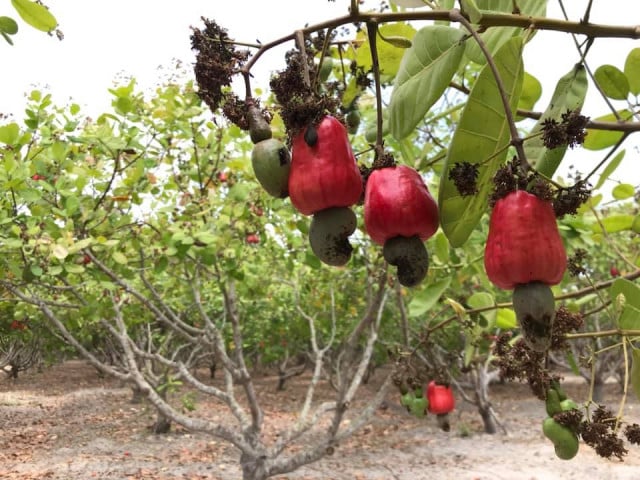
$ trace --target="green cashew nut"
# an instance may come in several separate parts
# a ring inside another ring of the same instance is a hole
[[[555,449],[555,453],[557,457],[564,460],[568,460],[575,457],[579,448],[579,441],[577,435],[570,429],[560,424],[550,417],[547,417],[543,422],[543,433],[553,444]]]

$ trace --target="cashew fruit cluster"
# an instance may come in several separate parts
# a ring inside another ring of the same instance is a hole
[[[485,270],[492,283],[501,289],[513,290],[513,304],[523,337],[529,347],[536,351],[543,352],[550,348],[551,332],[555,316],[555,302],[550,286],[557,284],[561,281],[567,265],[567,257],[557,225],[555,214],[551,203],[523,190],[516,190],[497,201],[492,210],[484,257]]]
[[[567,426],[561,424],[554,419],[554,415],[579,408],[576,402],[566,396],[562,390],[555,385],[548,389],[545,404],[546,411],[548,416],[542,421],[542,430],[544,435],[553,443],[556,456],[561,459],[565,460],[569,460],[573,458],[577,455],[579,448],[579,440],[577,432]]]
[[[439,425],[445,430],[449,431],[448,414],[455,409],[455,399],[451,386],[438,384],[434,381],[430,381],[425,388],[419,387],[412,389],[408,389],[405,387],[400,389],[401,397],[400,404],[406,408],[409,413],[418,418],[424,418],[428,412],[437,416]]]
[[[438,207],[421,176],[415,169],[401,165],[375,169],[369,176],[364,193],[363,180],[348,139],[348,131],[344,124],[331,115],[326,115],[316,124],[308,125],[292,138],[291,155],[281,142],[273,138],[261,122],[262,117],[254,111],[249,117],[251,138],[257,140],[252,155],[252,163],[256,177],[265,190],[273,196],[280,198],[289,197],[294,208],[302,214],[312,217],[309,233],[309,240],[312,251],[323,263],[334,266],[343,266],[349,261],[353,249],[348,239],[357,229],[357,218],[351,207],[360,201],[364,195],[364,219],[365,229],[375,243],[382,245],[384,258],[391,265],[397,267],[397,279],[402,285],[411,287],[420,283],[428,273],[429,257],[424,242],[435,233],[439,225]],[[352,110],[349,122],[350,127],[357,128],[356,116]]]

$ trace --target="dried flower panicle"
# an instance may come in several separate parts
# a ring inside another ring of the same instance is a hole
[[[478,193],[477,180],[479,173],[478,165],[467,162],[459,162],[454,164],[449,173],[448,178],[453,181],[460,195],[465,196],[470,196]]]
[[[340,103],[339,96],[327,93],[319,93],[313,88],[315,67],[313,63],[314,51],[311,43],[307,41],[307,50],[303,53],[298,50],[290,50],[285,56],[286,68],[272,77],[270,81],[270,86],[280,107],[280,115],[290,137],[294,136],[301,130],[310,124],[315,123],[324,115],[328,113],[336,115]]]
[[[545,354],[542,352],[537,352],[529,348],[524,341],[521,339],[512,344],[510,343],[511,335],[506,333],[499,336],[494,347],[494,354],[496,357],[496,366],[500,369],[501,377],[507,380],[526,381],[534,395],[543,401],[546,397],[546,393],[553,381],[556,380],[544,366],[544,360]]]
[[[543,143],[547,148],[553,149],[567,144],[571,149],[583,144],[587,133],[586,128],[589,118],[580,114],[578,110],[568,111],[562,114],[560,122],[551,118],[545,119],[542,123],[542,137]]]
[[[615,424],[615,418],[610,410],[601,405],[593,412],[591,421],[583,421],[578,430],[584,442],[593,448],[599,456],[609,459],[612,457],[616,457],[621,460],[628,452],[623,443],[614,430]]]
[[[580,114],[578,110],[571,110],[573,111],[568,111],[561,116],[563,126],[564,126],[567,143],[570,149],[583,144],[587,133],[586,128],[589,118]]]
[[[581,423],[583,419],[583,414],[580,410],[576,409],[572,409],[555,414],[553,417],[556,422],[570,429],[575,432],[579,430]]]
[[[626,426],[624,433],[629,443],[636,445],[640,445],[640,425],[636,423]]]
[[[551,340],[550,349],[555,351],[568,349],[569,345],[565,337],[566,334],[578,331],[582,327],[584,322],[583,317],[580,313],[572,313],[564,306],[560,306],[557,310],[551,333]]]
[[[574,254],[569,257],[567,267],[569,274],[574,277],[578,277],[580,275],[584,275],[587,271],[585,265],[585,261],[588,257],[588,253],[585,249],[579,248],[574,251]]]
[[[226,29],[222,28],[214,21],[202,17],[205,27],[202,29],[194,29],[191,38],[191,48],[196,51],[196,63],[194,69],[196,81],[198,85],[198,94],[214,113],[232,94],[227,89],[231,84],[232,78],[245,63],[249,55],[248,51],[237,51],[235,47],[229,38]]]
[[[553,149],[566,144],[566,138],[564,130],[559,122],[549,117],[542,122],[542,139],[544,146],[550,149]]]
[[[577,177],[576,182],[573,186],[567,188],[559,189],[553,201],[554,210],[557,218],[560,218],[567,214],[573,215],[577,214],[578,208],[589,200],[592,190],[591,185]]]

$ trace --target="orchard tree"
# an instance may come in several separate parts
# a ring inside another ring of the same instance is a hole
[[[196,83],[162,85],[150,99],[138,91],[134,81],[112,88],[114,111],[86,120],[77,105],[56,107],[49,96],[33,91],[24,126],[10,121],[0,127],[2,196],[3,300],[18,302],[29,317],[52,328],[100,370],[128,382],[148,397],[164,420],[219,437],[238,448],[243,479],[266,479],[323,458],[370,418],[395,384],[395,398],[417,417],[431,411],[442,429],[449,429],[453,389],[471,379],[474,391],[456,390],[478,407],[488,432],[498,428],[487,390],[492,377],[526,381],[548,411],[542,427],[561,459],[573,458],[583,442],[604,457],[625,457],[623,438],[638,444],[640,428],[626,419],[624,406],[629,384],[640,394],[638,275],[636,186],[622,183],[613,188],[616,209],[601,206],[604,184],[622,160],[626,138],[638,129],[639,49],[630,50],[623,70],[611,65],[589,65],[589,48],[601,38],[619,38],[621,43],[639,37],[636,27],[589,24],[589,7],[580,21],[546,18],[546,1],[441,1],[397,0],[372,12],[353,0],[345,16],[305,27],[268,43],[252,45],[229,38],[225,28],[210,18],[192,32]],[[267,422],[251,372],[263,361],[279,364],[285,381],[289,358],[301,357],[313,372],[295,422],[274,441],[265,433]],[[559,375],[547,367],[550,356],[593,367],[605,349],[622,357],[624,394],[616,413],[590,398],[566,399]],[[541,90],[533,72],[524,72],[523,52],[532,36],[563,31],[576,37],[576,57],[559,80],[548,107],[534,111]],[[215,398],[232,414],[222,423],[197,408],[187,413],[168,394],[183,382]],[[556,175],[568,149],[606,150],[597,169],[565,180]],[[281,68],[266,85],[253,85],[252,68],[270,48],[291,43]],[[390,363],[375,398],[365,405],[357,393],[374,356]],[[611,113],[582,111],[590,82],[611,107]],[[572,343],[607,338],[608,345],[576,360]],[[194,371],[203,358],[222,372],[223,384],[199,377]],[[335,395],[320,399],[317,387],[330,371]],[[603,257],[616,258],[615,278],[601,276]],[[97,353],[93,340],[113,350],[114,362]],[[605,310],[609,323],[605,331],[597,319]],[[232,86],[236,78],[245,84],[241,95]],[[611,253],[592,247],[607,244]]]

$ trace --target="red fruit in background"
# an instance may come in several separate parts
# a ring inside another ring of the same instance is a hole
[[[217,176],[219,181],[223,183],[224,183],[228,180],[228,176],[226,172],[222,171],[220,172],[219,172]]]
[[[364,219],[366,230],[375,243],[384,245],[387,240],[398,236],[407,237],[417,236],[423,241],[432,236],[437,230],[439,225],[438,208],[436,203],[419,173],[413,168],[403,165],[374,170],[370,175],[367,181],[364,204]]]
[[[259,236],[255,234],[250,234],[246,236],[246,242],[250,244],[258,244],[260,241]]]
[[[361,175],[351,148],[345,126],[333,116],[325,116],[318,125],[308,127],[294,137],[291,152],[292,156],[288,184],[289,196],[294,207],[302,214],[309,215],[333,207],[348,207],[357,203],[361,197],[363,188]]]
[[[497,201],[491,214],[489,232],[485,248],[484,261],[486,272],[490,280],[498,287],[506,290],[513,289],[516,285],[540,282],[550,286],[560,282],[566,269],[567,261],[566,253],[557,226],[555,214],[551,203],[519,189]]]
[[[435,381],[430,381],[426,390],[426,394],[429,404],[428,411],[433,414],[442,415],[449,413],[455,409],[455,398],[452,390],[450,386],[437,384]]]
[[[38,174],[34,174],[31,178],[35,181],[43,180],[44,178],[44,177]]]
[[[250,208],[250,209],[255,215],[260,217],[263,216],[264,212],[262,208],[253,204],[252,204]]]
[[[10,323],[10,328],[14,330],[24,330],[27,328],[25,324],[17,320],[13,320],[11,324]]]
[[[83,264],[87,265],[88,264],[91,262],[91,257],[87,254],[86,253],[83,257]]]
[[[613,265],[610,269],[610,274],[613,278],[614,277],[620,276],[620,273],[618,269],[614,266]]]

